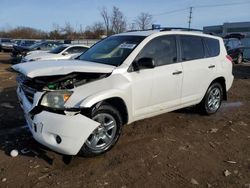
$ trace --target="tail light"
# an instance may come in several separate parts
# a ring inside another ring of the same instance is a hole
[[[228,55],[226,55],[226,58],[232,63],[233,63],[233,59]]]

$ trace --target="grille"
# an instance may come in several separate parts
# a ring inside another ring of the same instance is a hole
[[[29,102],[33,104],[34,99],[34,95],[36,91],[36,90],[25,85],[21,84],[20,86]]]
[[[17,77],[17,81],[18,83],[20,88],[24,93],[29,102],[33,104],[34,97],[34,93],[35,94],[37,90],[32,87],[31,87],[27,85],[30,81],[31,80],[27,77],[21,74]]]

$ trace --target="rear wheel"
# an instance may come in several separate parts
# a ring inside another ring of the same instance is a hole
[[[217,83],[213,83],[208,89],[204,97],[199,106],[202,112],[208,115],[216,113],[218,110],[220,108],[223,96],[223,90],[221,84]]]
[[[92,119],[100,123],[100,126],[96,128],[88,138],[83,146],[80,151],[80,155],[81,154],[85,156],[94,156],[99,155],[111,149],[115,144],[118,140],[121,133],[122,127],[122,119],[120,114],[118,110],[112,106],[105,104],[105,105],[98,106],[100,107],[94,109],[92,113]]]

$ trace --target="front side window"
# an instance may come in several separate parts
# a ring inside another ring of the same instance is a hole
[[[182,61],[187,61],[204,58],[205,57],[204,46],[201,37],[193,36],[180,36],[181,47],[181,51]]]
[[[122,64],[123,62],[136,47],[145,37],[143,36],[111,36],[101,41],[93,46],[79,57],[79,60],[91,61],[92,62],[105,64],[109,65],[118,66]]]
[[[141,53],[137,56],[136,60],[138,60],[141,58],[152,58],[155,62],[156,66],[166,65],[169,64],[176,63],[177,61],[177,57],[176,40],[175,36],[161,36],[152,40],[142,49]]]

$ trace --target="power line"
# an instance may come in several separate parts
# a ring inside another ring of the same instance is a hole
[[[172,14],[177,12],[181,12],[185,10],[188,10],[190,8],[181,8],[183,9],[178,9],[171,11],[164,12],[156,14],[152,14],[152,16],[159,16],[168,14]]]
[[[250,1],[247,1],[243,2],[234,2],[230,3],[218,4],[207,5],[203,5],[193,6],[195,8],[208,8],[217,7],[226,6],[239,5],[250,4]]]
[[[215,7],[228,6],[239,5],[250,4],[250,1],[246,1],[242,2],[234,2],[230,3],[218,4],[206,5],[202,5],[192,6],[192,8],[210,8]],[[181,11],[187,10],[189,9],[190,11],[190,7],[186,8],[178,9],[172,11],[168,11],[156,14],[152,14],[152,16],[158,16],[170,14],[178,12],[183,12]]]
[[[192,15],[193,13],[193,9],[206,8],[220,7],[227,6],[239,5],[250,4],[250,1],[244,1],[242,2],[235,2],[219,4],[204,5],[200,5],[188,7],[180,9],[178,9],[170,11],[163,12],[155,14],[150,14],[153,16],[159,16],[171,14],[179,12],[181,12],[189,10],[189,15],[188,19],[189,27],[191,27],[192,17],[193,19]],[[134,17],[127,17],[130,18],[136,18]]]

